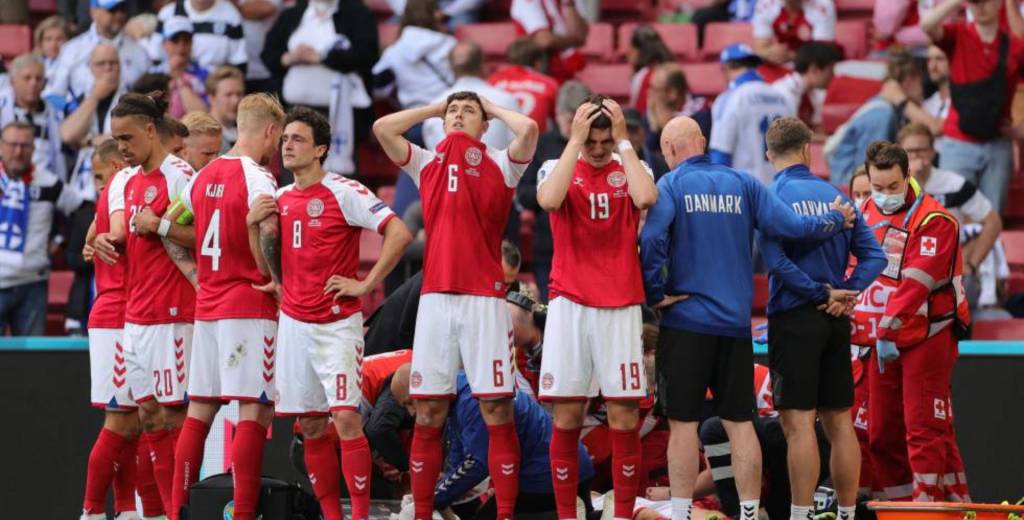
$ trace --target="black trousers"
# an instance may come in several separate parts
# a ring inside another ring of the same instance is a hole
[[[554,494],[534,494],[519,492],[515,507],[515,517],[520,520],[558,520]],[[496,520],[497,511],[496,500],[493,496],[481,506],[477,507],[478,502],[474,501],[450,507],[461,520]],[[584,502],[588,515],[593,511],[591,505],[589,493],[590,487],[590,480],[580,482],[577,494]]]

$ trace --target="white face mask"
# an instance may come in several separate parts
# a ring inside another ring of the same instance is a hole
[[[871,196],[875,204],[882,212],[884,214],[890,215],[896,213],[904,204],[906,197],[906,188],[903,192],[896,194],[884,194],[873,189]]]
[[[866,200],[866,197],[856,197],[858,198],[854,198],[854,203],[856,208],[861,208]]]

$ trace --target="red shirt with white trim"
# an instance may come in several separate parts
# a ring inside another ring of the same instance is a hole
[[[127,289],[128,295],[125,322],[142,325],[191,322],[194,318],[196,294],[192,286],[168,255],[160,237],[154,233],[144,236],[136,235],[133,219],[135,215],[144,208],[149,208],[160,217],[166,212],[171,200],[183,193],[193,171],[187,163],[169,153],[159,168],[150,172],[144,172],[139,168],[128,175],[122,193],[111,192],[109,211],[123,210],[128,232],[126,243],[127,273]]]
[[[412,362],[412,349],[403,349],[396,351],[378,354],[364,358],[362,366],[362,376],[361,387],[362,397],[370,406],[374,406],[383,390],[385,381],[395,373],[401,365]]]
[[[299,321],[310,323],[326,323],[343,319],[362,310],[360,298],[344,297],[335,302],[333,294],[324,294],[324,285],[333,274],[355,279],[359,266],[360,236],[364,228],[381,233],[386,225],[395,215],[389,207],[360,183],[337,174],[328,173],[321,182],[301,189],[295,183],[284,187],[277,194],[282,234],[281,254],[282,270],[282,312]]]
[[[252,287],[269,283],[269,278],[260,273],[250,247],[246,218],[253,201],[260,195],[274,196],[277,186],[274,176],[249,157],[221,156],[210,163],[194,176],[182,198],[185,205],[194,215],[199,288],[197,299],[196,318],[202,320],[237,319],[262,319],[277,320],[277,303],[273,296]]]
[[[489,83],[512,94],[515,98],[523,112],[530,116],[537,124],[541,133],[545,131],[548,120],[554,116],[555,106],[559,85],[557,81],[550,77],[527,67],[515,65],[509,65],[501,68],[488,78]]]
[[[516,187],[530,161],[518,162],[510,157],[507,150],[494,150],[482,142],[460,131],[453,131],[431,152],[410,143],[407,162],[399,165],[420,188],[425,228],[427,237],[424,262],[422,293],[451,293],[504,298],[506,292],[501,261],[501,243]]]
[[[560,208],[549,213],[554,249],[549,285],[551,298],[562,296],[576,303],[592,307],[615,308],[644,303],[644,294],[638,248],[638,231],[641,213],[629,196],[627,178],[620,158],[616,153],[608,164],[596,169],[583,158],[577,159],[572,181]],[[547,160],[538,171],[538,187],[545,183],[558,160]],[[651,170],[644,164],[646,173],[654,179]]]
[[[773,38],[795,52],[803,44],[813,41],[834,41],[837,21],[836,11],[832,0],[804,0],[801,9],[797,11],[790,11],[785,5],[785,0],[758,0],[752,20],[754,38]]]
[[[98,260],[94,262],[95,284],[96,298],[90,310],[88,324],[88,328],[119,329],[123,328],[125,319],[126,293],[125,285],[126,273],[126,261],[119,259],[113,266]],[[130,169],[117,172],[112,178],[109,183],[97,197],[95,220],[95,234],[109,233],[110,229],[110,195],[113,190],[122,192]]]
[[[566,22],[562,14],[559,0],[513,0],[510,6],[510,17],[515,24],[519,35],[531,35],[542,30],[548,30],[557,35],[566,35],[568,31]],[[575,74],[584,68],[586,61],[581,51],[577,48],[570,48],[559,51],[550,51],[548,55],[548,74],[560,82],[572,79]]]

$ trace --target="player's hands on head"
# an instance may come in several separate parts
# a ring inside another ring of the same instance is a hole
[[[594,120],[602,114],[601,110],[596,105],[589,103],[583,103],[577,110],[573,119],[570,134],[570,141],[574,142],[578,145],[582,146],[586,141],[589,136],[590,128]]]
[[[256,227],[265,219],[271,215],[276,214],[278,210],[273,197],[264,194],[256,197],[246,217],[246,224],[250,227]]]
[[[115,264],[119,255],[116,250],[116,245],[109,233],[101,233],[96,236],[94,243],[94,255],[104,262],[110,265]]]
[[[324,291],[324,295],[334,293],[334,301],[338,301],[341,297],[360,297],[370,292],[371,288],[368,283],[352,278],[348,278],[338,275],[332,275],[325,284]]]
[[[479,99],[480,99],[482,108],[484,112],[483,116],[485,120],[492,120],[495,116],[495,111],[496,105],[482,95],[478,95]]]
[[[850,202],[845,202],[842,197],[837,195],[833,202],[830,205],[830,209],[838,211],[844,216],[844,227],[847,229],[854,227],[856,216],[856,211]]]
[[[145,207],[134,216],[134,229],[136,234],[142,236],[149,234],[154,233],[158,230],[161,219],[149,207]]]
[[[612,133],[613,139],[617,142],[624,139],[628,139],[629,135],[624,116],[621,106],[615,101],[611,99],[604,99],[602,105],[601,110],[611,119],[612,125]]]

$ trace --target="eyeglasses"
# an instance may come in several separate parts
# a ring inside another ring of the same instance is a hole
[[[4,145],[14,149],[31,149],[34,147],[34,143],[32,142],[23,143],[7,141],[1,141]]]

